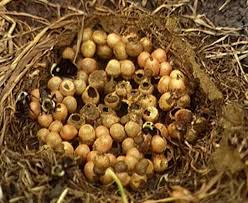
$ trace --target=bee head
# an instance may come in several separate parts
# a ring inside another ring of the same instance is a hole
[[[55,109],[56,105],[54,101],[53,100],[49,98],[45,98],[44,100],[43,98],[42,105],[41,106],[43,111],[47,113],[47,112],[51,112]]]
[[[21,91],[17,96],[16,100],[17,102],[22,101],[24,102],[25,101],[29,98],[29,94],[25,91]]]
[[[142,131],[146,134],[151,134],[152,135],[156,134],[156,129],[153,123],[148,121],[144,123],[142,127]]]
[[[50,73],[52,76],[56,76],[59,75],[61,69],[60,68],[55,62],[51,67],[50,72]]]

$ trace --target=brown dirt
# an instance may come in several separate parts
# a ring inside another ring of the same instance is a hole
[[[49,4],[39,0],[35,1],[24,1],[19,0],[8,3],[0,12],[6,21],[0,21],[0,36],[4,38],[0,42],[0,103],[0,143],[0,182],[4,196],[1,202],[58,202],[59,197],[66,192],[64,202],[121,202],[115,185],[104,187],[98,184],[88,183],[83,175],[79,160],[74,160],[64,156],[61,151],[54,152],[49,149],[41,148],[35,134],[38,128],[36,124],[27,119],[20,120],[14,117],[15,97],[20,89],[27,90],[46,82],[48,75],[47,67],[56,60],[62,48],[74,41],[77,34],[80,30],[81,22],[85,20],[85,24],[93,24],[101,27],[107,31],[127,32],[133,30],[150,35],[156,47],[169,48],[169,56],[174,62],[190,79],[193,92],[192,110],[198,115],[202,115],[208,119],[208,131],[193,144],[174,142],[173,158],[168,169],[165,174],[158,175],[146,185],[145,189],[135,192],[127,188],[127,194],[130,202],[142,202],[151,203],[168,201],[174,186],[179,185],[189,190],[192,197],[191,202],[245,202],[248,197],[247,153],[248,149],[246,134],[247,130],[247,109],[248,98],[244,95],[248,88],[248,82],[245,74],[248,70],[248,56],[246,51],[248,42],[247,29],[248,18],[247,13],[247,1],[230,1],[222,11],[218,10],[225,1],[193,1],[195,2],[169,0],[165,2],[157,0],[152,4],[149,0],[145,7],[141,7],[141,1],[136,1],[132,4],[127,0],[105,1],[97,0],[94,5],[89,1],[53,1]],[[22,57],[18,59],[25,49],[38,35],[46,26],[51,26],[31,47]],[[16,24],[10,37],[5,35],[10,29],[14,21]],[[38,75],[30,76],[35,70],[40,70]],[[80,10],[88,13],[86,20]],[[73,13],[74,15],[65,19],[62,17]],[[209,19],[215,24],[210,24]],[[207,16],[200,17],[203,14]]]
[[[223,7],[223,4],[227,1],[219,1],[209,0],[211,1],[206,1],[202,3],[201,9],[201,13],[205,13],[206,15],[216,26],[229,27],[241,28],[240,33],[241,37],[242,35],[247,36],[248,30],[248,5],[246,0],[235,1],[231,1],[225,5]],[[245,72],[248,73],[248,61],[247,57],[245,58],[244,58],[242,62],[246,65]],[[243,47],[247,49],[247,46]]]
[[[231,1],[224,6],[223,5],[226,1],[223,0],[219,1],[209,0],[211,1],[207,1],[203,2],[202,8],[201,12],[205,13],[206,15],[215,25],[225,27],[240,27],[244,28],[244,29],[248,27],[248,8],[247,1],[245,0],[235,1]]]

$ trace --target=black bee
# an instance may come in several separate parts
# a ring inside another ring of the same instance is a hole
[[[29,111],[30,107],[29,109],[30,98],[29,94],[25,91],[21,91],[18,95],[16,99],[16,111],[15,113],[16,117],[20,117],[19,118],[27,115]]]
[[[42,111],[46,113],[50,113],[54,112],[56,106],[55,95],[53,95],[49,94],[47,90],[45,88],[40,88],[40,103]],[[46,86],[45,85],[45,81],[41,81],[40,83],[42,87]]]
[[[142,132],[146,134],[155,135],[157,131],[155,130],[157,130],[152,122],[148,122],[148,121],[144,123],[142,127]]]
[[[54,112],[56,107],[56,102],[52,99],[54,99],[52,95],[52,97],[48,96],[50,97],[43,98],[41,102],[41,107],[43,112],[48,113],[52,113]]]
[[[16,99],[16,111],[15,113],[16,117],[21,118],[27,116],[29,111],[31,110],[29,105],[30,105],[31,100],[31,96],[28,92],[24,91],[21,91],[18,95]],[[54,100],[54,96],[49,95],[45,90],[40,89],[40,93],[41,97],[39,101],[41,106],[42,112],[48,113],[52,113],[55,109],[56,105],[56,103]]]
[[[68,77],[75,76],[77,73],[78,69],[76,65],[71,61],[68,59],[61,59],[58,64],[53,64],[51,68],[50,72],[52,76]]]

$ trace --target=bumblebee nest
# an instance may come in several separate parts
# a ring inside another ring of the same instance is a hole
[[[247,113],[243,108],[247,103],[247,95],[240,90],[247,90],[247,80],[238,57],[234,54],[236,62],[231,70],[224,75],[219,68],[231,63],[231,59],[223,56],[233,53],[233,47],[227,50],[225,46],[220,46],[211,32],[215,30],[219,36],[238,41],[237,34],[238,30],[230,28],[218,28],[207,26],[207,21],[188,15],[188,8],[192,8],[189,2],[164,4],[158,1],[157,5],[149,4],[150,8],[144,8],[145,0],[140,4],[127,1],[87,1],[83,3],[60,4],[41,1],[33,2],[16,2],[5,1],[0,3],[2,7],[3,19],[1,23],[3,33],[7,33],[1,42],[0,52],[2,56],[3,69],[0,70],[0,93],[1,159],[0,170],[2,179],[0,200],[12,202],[25,202],[30,199],[36,202],[78,202],[82,201],[95,202],[120,202],[121,198],[114,183],[103,187],[97,180],[90,184],[83,173],[82,160],[64,153],[61,149],[55,150],[49,147],[44,147],[36,135],[40,127],[38,123],[28,118],[24,112],[16,116],[16,105],[18,93],[24,90],[28,92],[36,88],[44,88],[50,78],[50,68],[54,63],[58,63],[64,49],[74,44],[75,58],[80,55],[83,32],[86,27],[92,27],[110,33],[118,33],[123,36],[133,33],[143,36],[147,36],[152,41],[154,49],[159,48],[165,49],[173,63],[173,67],[177,67],[187,78],[187,84],[191,92],[191,104],[190,109],[196,116],[205,117],[208,129],[203,132],[199,138],[191,140],[183,139],[172,139],[168,141],[172,147],[170,152],[171,156],[168,168],[159,174],[155,174],[148,184],[134,192],[128,188],[120,192],[125,194],[129,202],[144,202],[148,203],[177,201],[184,202],[208,202],[233,199],[241,202],[247,194],[247,186],[244,180],[247,176],[246,169],[247,158],[246,153],[247,148],[245,134],[247,123]],[[43,17],[28,13],[28,7],[39,10],[44,13]],[[207,74],[216,70],[216,73],[211,80]],[[205,33],[197,26],[202,26],[206,31]],[[201,34],[197,35],[193,31],[197,31]],[[237,84],[238,90],[232,86]],[[236,45],[237,53],[240,47]],[[240,83],[235,83],[237,77]],[[208,40],[202,42],[203,37]],[[234,101],[226,105],[227,101]],[[196,55],[195,50],[200,50]],[[239,187],[237,191],[232,190]]]

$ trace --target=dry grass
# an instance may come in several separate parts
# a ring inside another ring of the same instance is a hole
[[[161,3],[145,8],[147,1],[142,1],[142,5],[128,0],[117,0],[71,1],[70,5],[66,0],[63,4],[41,0],[17,2],[9,0],[0,2],[0,60],[0,169],[1,185],[4,195],[3,202],[26,202],[31,199],[35,202],[121,202],[115,185],[104,187],[97,184],[91,184],[86,181],[82,173],[82,168],[77,160],[73,160],[66,157],[60,152],[56,152],[40,147],[35,135],[38,125],[27,120],[22,121],[14,117],[15,107],[15,99],[19,90],[35,87],[42,81],[46,81],[49,65],[56,60],[58,50],[71,43],[73,39],[77,34],[77,55],[81,42],[81,38],[84,27],[90,24],[100,26],[107,32],[113,31],[123,33],[134,31],[138,31],[151,37],[155,45],[167,49],[172,60],[189,78],[195,88],[193,103],[195,113],[206,116],[209,122],[209,129],[205,136],[200,138],[194,145],[187,142],[174,144],[171,154],[173,158],[168,169],[165,174],[158,175],[147,185],[145,189],[138,192],[126,191],[130,202],[163,203],[177,200],[170,196],[173,186],[179,185],[191,191],[190,196],[182,196],[185,202],[242,202],[247,196],[247,172],[245,155],[242,159],[242,167],[232,172],[227,169],[219,169],[221,164],[214,161],[213,153],[223,145],[223,137],[232,129],[234,134],[242,135],[245,130],[247,112],[242,110],[231,112],[243,121],[237,124],[230,119],[223,119],[222,106],[229,101],[236,102],[240,105],[245,102],[245,92],[248,87],[248,78],[241,60],[248,56],[248,51],[244,48],[248,43],[248,37],[240,34],[240,29],[228,27],[217,27],[203,14],[198,12],[199,0],[191,1],[186,0],[176,1],[170,1],[166,4]],[[43,12],[35,14],[25,10],[25,6]],[[222,9],[230,2],[226,1]],[[232,145],[230,150],[237,150]]]

